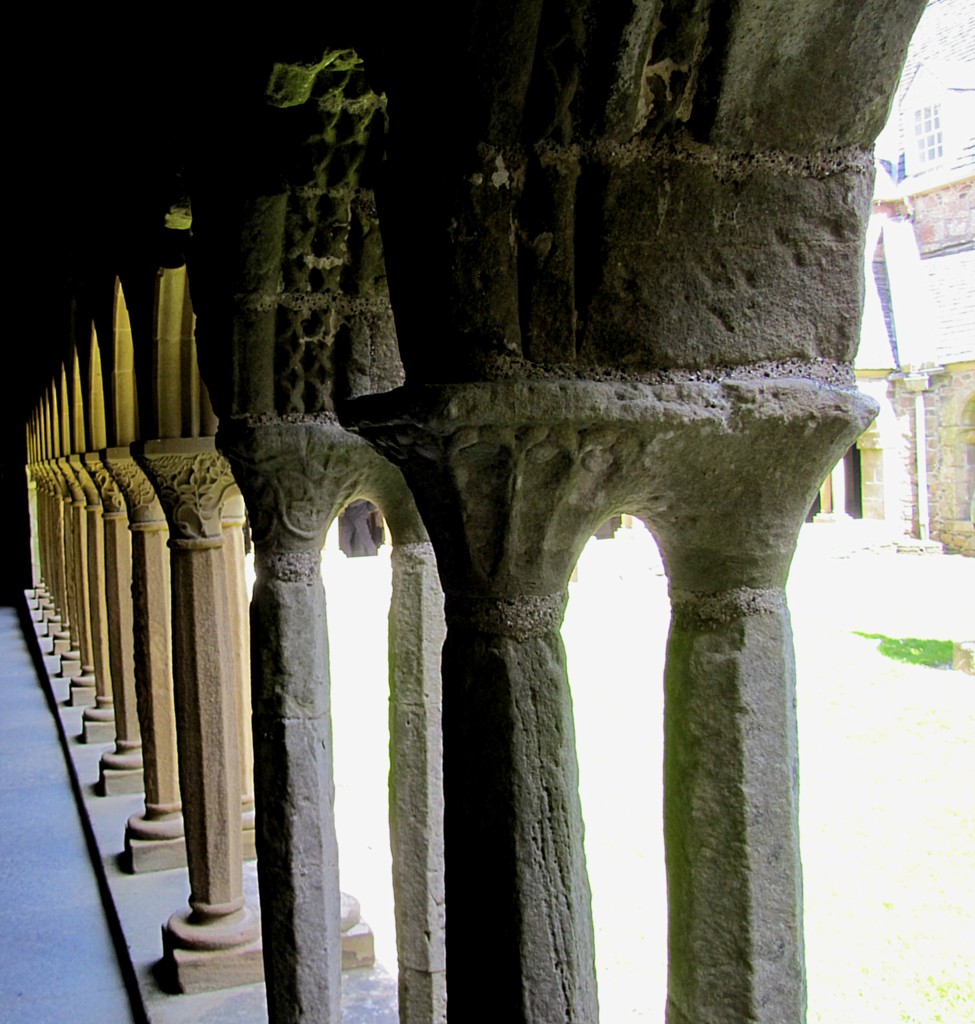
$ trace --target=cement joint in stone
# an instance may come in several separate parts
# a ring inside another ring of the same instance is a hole
[[[764,588],[737,587],[726,590],[710,593],[698,593],[671,588],[670,595],[675,621],[687,626],[695,625],[700,627],[717,626],[748,615],[781,613],[785,607],[785,594],[781,588]]]
[[[542,596],[524,595],[511,598],[472,598],[448,594],[448,614],[453,625],[465,623],[477,632],[508,637],[521,641],[547,635],[559,629],[564,613],[566,597],[565,592]]]

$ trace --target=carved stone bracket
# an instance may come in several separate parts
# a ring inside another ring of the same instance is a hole
[[[310,561],[269,559],[270,551],[319,553],[329,524],[345,504],[365,491],[386,466],[367,443],[336,424],[312,421],[296,423],[281,422],[254,426],[235,424],[221,428],[217,442],[231,464],[247,503],[254,543],[261,554],[261,563],[271,574],[284,579],[309,570]]]
[[[132,457],[128,448],[113,448],[101,451],[100,456],[110,475],[117,485],[127,507],[131,524],[137,524],[158,522],[163,521],[164,515],[151,482]]]
[[[211,437],[173,441],[146,442],[134,452],[134,457],[151,481],[160,499],[174,540],[219,540],[222,535],[220,511],[225,495],[235,482],[229,464],[215,449]]]
[[[105,464],[97,453],[88,453],[85,457],[85,465],[88,473],[97,491],[102,505],[104,518],[109,519],[125,516],[127,512],[125,500],[119,485]]]
[[[97,488],[88,468],[86,455],[72,455],[68,460],[78,485],[81,489],[88,509],[101,508],[101,499]]]
[[[730,586],[782,586],[804,511],[830,465],[876,413],[872,402],[861,394],[800,379],[657,384],[568,381],[512,381],[405,389],[348,403],[347,411],[357,430],[403,469],[434,542],[448,593],[507,596],[561,591],[585,540],[607,516],[626,510],[644,517],[661,543],[672,583],[692,591],[712,591]],[[496,409],[508,409],[504,423],[497,422]]]

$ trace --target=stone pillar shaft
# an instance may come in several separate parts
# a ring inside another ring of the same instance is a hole
[[[443,601],[432,544],[424,542],[395,544],[392,554],[392,591],[389,624],[390,700],[390,838],[392,853],[399,969],[399,1004],[401,1024],[438,1024],[446,1019],[446,973],[444,937],[444,890],[441,692],[441,652],[444,640]]]
[[[135,676],[136,710],[142,742],[144,812],[129,819],[126,830],[126,850],[129,868],[136,872],[186,865],[179,786],[172,660],[170,561],[167,546],[168,529],[161,506],[148,479],[125,448],[113,448],[102,453],[103,460],[123,494],[128,511],[131,552],[132,659]]]
[[[128,792],[140,792],[143,788],[143,767],[137,707],[134,659],[134,624],[132,598],[132,553],[128,519],[122,494],[117,484],[97,455],[89,454],[86,458],[86,466],[101,498],[104,538],[105,603],[107,655],[112,686],[115,740],[115,749],[103,755],[100,770],[100,786],[106,795]]]
[[[296,1023],[312,1017],[333,1024],[341,1020],[341,953],[338,857],[333,814],[334,792],[325,593],[321,582],[320,551],[329,522],[359,490],[364,473],[361,463],[376,459],[363,443],[333,424],[297,423],[221,429],[219,444],[232,464],[250,513],[255,549],[256,580],[251,604],[252,680],[258,863],[262,892],[275,895],[262,901],[268,1015],[273,1024]]]
[[[190,913],[174,913],[164,929],[166,959],[182,991],[197,991],[258,980],[261,974],[259,921],[243,896],[240,782],[237,712],[239,680],[235,671],[220,513],[223,501],[234,481],[228,465],[213,449],[212,438],[140,444],[137,459],[156,490],[170,526],[173,662],[180,778],[187,860],[191,888]]]
[[[252,859],[255,855],[254,820],[254,764],[251,704],[249,616],[247,589],[244,570],[245,558],[243,529],[245,521],[244,501],[235,488],[224,505],[222,516],[223,545],[227,583],[228,608],[235,675],[238,681],[237,692],[237,711],[241,806],[244,831],[244,857]]]
[[[105,542],[101,500],[94,482],[78,456],[71,459],[72,470],[85,498],[85,528],[87,563],[87,579],[84,583],[84,592],[87,596],[89,640],[91,650],[94,681],[94,706],[86,708],[83,718],[83,737],[86,742],[111,742],[115,737],[115,730],[112,683],[109,659],[109,637],[106,587]]]
[[[86,498],[68,459],[60,459],[59,463],[68,491],[68,502],[65,506],[66,517],[70,523],[70,543],[66,548],[66,561],[70,550],[70,565],[66,565],[69,587],[69,603],[72,607],[72,624],[73,648],[77,648],[80,661],[80,673],[72,687],[71,703],[90,705],[95,701],[94,659],[91,638],[91,620],[88,596],[88,558]]]
[[[170,538],[173,604],[180,610],[173,618],[174,679],[176,687],[177,735],[185,827],[188,839],[187,856],[192,888],[190,904],[199,917],[232,912],[243,906],[241,855],[239,769],[236,720],[236,698],[230,637],[226,635],[229,613],[227,607],[225,566],[221,538]]]
[[[798,752],[795,707],[795,677],[790,622],[782,590],[743,588],[713,593],[702,599],[676,593],[667,657],[665,739],[665,808],[670,960],[667,1024],[696,1024],[701,1020],[732,1024],[745,1020],[774,1024],[804,1020],[806,998],[803,955],[802,884],[798,830]]]

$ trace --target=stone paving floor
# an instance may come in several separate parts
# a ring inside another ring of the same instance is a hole
[[[0,822],[0,1011],[2,1024],[130,1024],[135,1020],[113,943],[58,736],[15,610],[4,606],[0,610]]]

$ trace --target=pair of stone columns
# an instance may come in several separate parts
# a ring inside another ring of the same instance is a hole
[[[873,414],[858,394],[798,378],[657,384],[532,381],[418,387],[350,402],[347,413],[360,432],[403,469],[435,548],[446,595],[447,640],[443,652],[443,708],[447,941],[451,1019],[533,1022],[598,1019],[589,889],[584,860],[571,703],[559,630],[570,572],[588,536],[609,515],[625,511],[644,517],[660,544],[670,581],[673,610],[666,675],[665,828],[670,918],[668,1022],[797,1022],[803,1018],[805,1001],[797,808],[798,780],[793,651],[783,587],[799,527],[822,477]]]
[[[379,504],[393,533],[393,593],[390,614],[390,816],[399,961],[400,1019],[411,1024],[445,1019],[439,658],[443,635],[442,602],[433,553],[402,476],[358,438],[323,416],[267,423],[232,422],[221,429],[218,441],[233,467],[251,513],[257,577],[251,607],[253,703],[258,818],[257,829],[268,1008],[270,1021],[340,1020],[341,965],[338,857],[332,810],[334,794],[325,593],[321,580],[320,551],[330,522],[349,501],[360,496]]]

